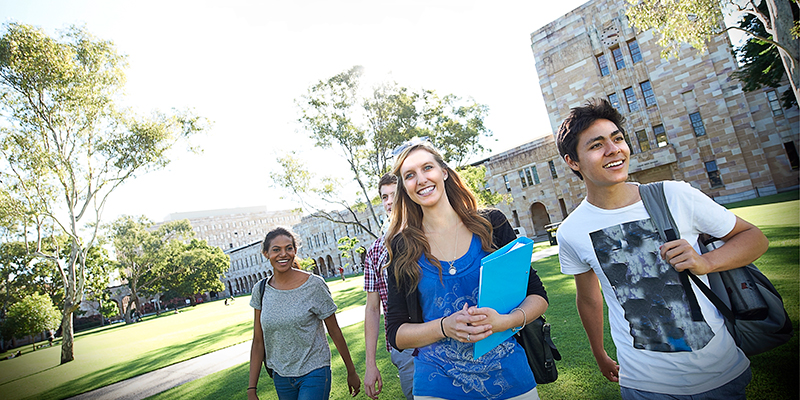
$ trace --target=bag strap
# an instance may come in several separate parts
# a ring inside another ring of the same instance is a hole
[[[261,299],[262,309],[263,309],[264,294],[266,285],[268,278],[267,276],[260,281],[259,282],[259,286]],[[267,366],[266,353],[264,355],[263,364],[266,370],[269,377],[272,378],[273,376],[273,370]]]
[[[646,184],[639,184],[639,190],[640,196],[645,207],[661,237],[665,242],[679,239],[679,231],[669,209],[664,193],[663,182],[655,182]],[[693,321],[703,321],[702,313],[695,294],[691,287],[689,280],[691,275],[694,281],[702,283],[699,279],[687,270],[679,271],[679,279],[687,298],[690,308]],[[703,290],[703,294],[709,295]]]

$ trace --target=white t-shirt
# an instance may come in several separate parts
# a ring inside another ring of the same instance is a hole
[[[723,318],[710,301],[692,284],[705,321],[693,321],[675,269],[660,257],[659,247],[663,244],[642,202],[614,210],[601,209],[584,200],[559,227],[557,234],[562,274],[576,275],[593,269],[599,279],[608,310],[608,317],[620,367],[620,385],[638,390],[679,395],[697,394],[720,387],[738,376],[748,368],[749,362],[726,329]],[[682,237],[695,246],[700,232],[720,238],[731,232],[736,222],[735,215],[685,182],[665,181],[664,186],[666,200]]]

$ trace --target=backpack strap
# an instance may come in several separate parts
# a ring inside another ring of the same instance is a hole
[[[270,277],[266,277],[259,281],[259,286],[262,306],[262,310],[263,308],[264,294],[267,281]],[[263,364],[266,370],[269,377],[273,379],[273,370],[267,366],[266,354],[265,352],[264,357]]]
[[[654,182],[646,184],[639,184],[639,190],[640,196],[645,207],[661,237],[665,242],[679,239],[679,231],[675,222],[670,212],[664,193],[663,182]],[[694,291],[691,289],[690,276],[697,282],[703,282],[687,270],[679,271],[679,279],[686,295],[692,316],[692,321],[703,321],[702,313]]]

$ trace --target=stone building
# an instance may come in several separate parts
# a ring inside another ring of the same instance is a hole
[[[364,229],[354,225],[337,224],[323,218],[306,216],[290,227],[299,238],[297,257],[305,259],[312,258],[315,263],[313,272],[326,278],[339,275],[339,267],[344,268],[346,274],[362,272],[366,250],[376,239]],[[221,279],[225,287],[224,296],[248,293],[259,280],[272,274],[272,267],[268,259],[261,254],[261,247],[264,234],[258,241],[224,251],[231,258],[231,266]],[[350,253],[350,258],[342,257],[337,241],[344,236],[359,238],[359,243]],[[373,232],[379,232],[380,228],[375,229],[375,224],[368,212],[364,211],[356,214],[359,220]],[[386,217],[382,206],[375,206],[374,209],[381,223]],[[353,220],[353,216],[346,211],[340,211],[340,217],[344,220]]]
[[[262,278],[272,275],[272,267],[268,259],[263,256],[261,249],[263,238],[266,234],[262,235],[260,240],[241,246],[232,249],[224,250],[231,260],[229,269],[225,272],[222,281],[225,287],[223,294],[224,297],[250,292],[255,284]]]
[[[167,221],[188,219],[194,230],[196,238],[206,240],[209,245],[218,247],[225,250],[241,247],[263,239],[267,231],[276,226],[285,226],[290,227],[300,221],[300,213],[290,210],[268,211],[266,207],[261,206],[188,212],[171,214],[167,217]]]
[[[353,221],[357,218],[366,228],[366,230],[358,225],[335,223],[323,218],[309,216],[303,217],[302,221],[293,228],[296,234],[300,236],[302,241],[300,252],[303,258],[313,258],[315,262],[315,272],[325,277],[338,275],[340,267],[344,268],[345,274],[362,272],[366,251],[376,239],[370,232],[380,235],[380,226],[376,226],[371,214],[366,210],[357,212],[355,217],[347,210],[338,211],[340,220]],[[350,257],[344,258],[338,248],[338,239],[345,237],[356,237],[359,241],[356,247],[350,251]],[[372,207],[374,211],[381,225],[386,217],[384,208],[380,204]]]
[[[553,135],[536,140],[492,157],[485,162],[490,186],[498,192],[511,192],[514,204],[498,206],[531,236],[543,234],[545,224],[561,221],[584,198],[583,185],[559,156],[553,138],[571,108],[585,104],[591,97],[608,99],[627,118],[624,126],[632,153],[630,163],[631,180],[644,183],[664,179],[676,179],[688,182],[720,203],[730,202],[798,189],[798,108],[781,110],[777,94],[787,89],[788,83],[777,90],[769,88],[747,93],[732,75],[737,68],[728,35],[717,36],[708,43],[708,50],[701,53],[688,46],[681,48],[679,58],[664,59],[659,56],[661,49],[651,31],[636,34],[624,13],[628,3],[624,0],[594,0],[586,3],[531,34],[532,49]]]

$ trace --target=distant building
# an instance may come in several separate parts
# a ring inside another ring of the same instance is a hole
[[[218,247],[224,250],[240,247],[263,239],[267,232],[275,226],[283,226],[290,227],[300,221],[300,213],[290,210],[268,211],[266,207],[252,207],[210,210],[169,214],[167,221],[187,219],[192,225],[196,238],[206,240],[209,245]]]
[[[305,216],[300,223],[293,227],[295,233],[301,237],[302,241],[300,252],[301,258],[312,258],[315,262],[315,273],[327,277],[339,275],[339,267],[345,268],[345,274],[362,272],[366,251],[376,239],[368,231],[380,234],[380,225],[376,225],[369,210],[357,211],[355,217],[348,211],[339,211],[338,220],[353,221],[357,218],[366,229],[357,225],[336,223],[323,218],[311,216]],[[338,240],[345,236],[358,238],[359,244],[350,252],[349,257],[343,258],[338,248]],[[373,209],[381,225],[386,217],[383,205],[376,205]]]
[[[249,293],[257,282],[261,279],[272,275],[272,267],[267,258],[265,258],[261,252],[263,237],[262,239],[252,243],[232,249],[226,250],[225,253],[229,256],[231,261],[230,268],[224,273],[224,277],[221,279],[225,287],[225,291],[221,293],[223,297],[244,293]]]
[[[721,203],[725,203],[798,189],[798,107],[782,110],[776,96],[786,90],[788,83],[777,90],[771,88],[745,93],[740,83],[731,75],[737,68],[728,35],[717,36],[708,43],[708,52],[700,53],[688,46],[682,47],[679,59],[661,59],[659,46],[651,32],[636,34],[624,13],[628,3],[624,0],[597,0],[588,2],[531,34],[532,48],[553,136],[536,140],[492,157],[485,162],[490,188],[501,193],[511,192],[514,200],[512,205],[498,205],[516,225],[524,227],[531,237],[543,234],[545,225],[562,220],[585,197],[583,185],[559,156],[553,138],[571,108],[583,105],[590,98],[608,99],[627,118],[624,126],[632,153],[630,164],[631,180],[643,183],[667,179],[684,180]]]

